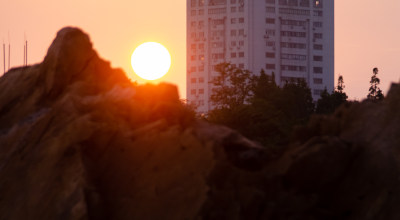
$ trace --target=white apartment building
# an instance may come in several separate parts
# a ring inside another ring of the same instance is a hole
[[[212,85],[208,83],[214,77],[218,75],[214,69],[215,65],[224,62],[230,62],[238,67],[250,70],[255,74],[259,74],[262,68],[270,76],[274,71],[277,84],[282,86],[288,81],[304,78],[310,87],[314,100],[318,99],[321,92],[326,88],[331,92],[334,88],[334,0],[187,0],[187,100],[196,105],[198,112],[206,113],[213,108],[210,100]]]

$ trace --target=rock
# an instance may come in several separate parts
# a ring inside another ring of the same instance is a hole
[[[242,165],[253,157],[261,158],[257,153],[263,149],[227,128],[207,124],[194,119],[194,113],[181,104],[176,87],[168,84],[136,86],[129,81],[121,70],[111,68],[108,62],[101,60],[94,50],[88,36],[77,28],[64,28],[58,33],[42,63],[28,67],[13,69],[0,78],[0,180],[0,219],[194,219],[208,212],[204,207],[208,200],[212,183],[207,182],[220,162],[226,171],[239,178],[254,169],[261,169],[261,162],[253,161],[251,166]],[[234,144],[233,151],[230,150],[230,144]]]
[[[400,168],[399,159],[400,101],[399,85],[394,84],[386,99],[380,103],[367,102],[348,104],[342,107],[332,115],[313,117],[308,125],[298,130],[296,138],[278,154],[255,143],[225,127],[209,124],[194,117],[194,113],[180,103],[176,86],[166,84],[135,86],[125,75],[123,71],[111,68],[109,63],[101,59],[93,49],[89,37],[78,28],[64,28],[58,33],[43,62],[33,66],[13,69],[0,78],[0,189],[0,219],[361,219],[400,219],[400,213],[396,207],[400,202]]]

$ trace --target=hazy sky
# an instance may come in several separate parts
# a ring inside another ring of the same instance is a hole
[[[95,49],[99,52],[100,56],[111,62],[113,67],[121,67],[129,74],[133,74],[130,62],[132,52],[139,44],[149,41],[156,41],[166,46],[170,51],[172,58],[172,66],[169,73],[161,80],[174,83],[179,86],[181,97],[185,98],[186,84],[186,0],[155,0],[151,1],[135,0],[71,0],[65,1],[43,0],[0,0],[0,41],[11,42],[11,67],[20,66],[23,62],[23,43],[25,34],[29,42],[28,63],[33,64],[42,61],[57,31],[64,26],[78,26],[90,35]],[[400,0],[335,0],[335,79],[339,73],[344,76],[346,91],[351,99],[364,99],[368,92],[369,82],[373,67],[380,68],[381,89],[387,92],[391,82],[400,82],[400,68],[396,65],[400,64]],[[0,76],[3,71],[3,62],[0,62]]]

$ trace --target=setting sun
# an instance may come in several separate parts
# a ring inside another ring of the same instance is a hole
[[[154,42],[148,42],[142,44],[136,48],[132,55],[131,60],[132,67],[135,73],[140,77],[147,80],[155,80],[160,78],[168,72],[171,65],[171,57],[167,49],[162,45],[158,43]]]

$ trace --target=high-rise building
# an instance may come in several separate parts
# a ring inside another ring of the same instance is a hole
[[[214,77],[218,75],[214,68],[217,63],[229,62],[238,67],[249,70],[258,75],[263,68],[267,74],[275,73],[277,84],[282,86],[287,82],[301,78],[305,80],[311,89],[314,100],[317,100],[324,89],[332,91],[334,87],[334,0],[187,0],[187,97],[188,101],[195,104],[199,112],[207,112],[214,107],[210,102],[212,86],[209,82]]]

